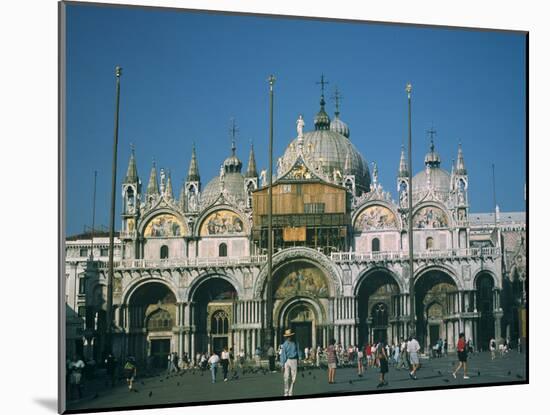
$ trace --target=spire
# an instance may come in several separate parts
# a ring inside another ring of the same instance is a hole
[[[235,142],[236,134],[238,131],[238,129],[234,118],[231,118],[231,125],[229,130],[231,135],[232,145],[231,144],[232,155],[235,156],[236,152],[236,146]]]
[[[255,157],[253,144],[251,144],[249,156],[248,165],[246,176],[247,177],[258,177],[258,175],[256,165]]]
[[[190,163],[188,172],[187,179],[188,182],[195,181],[200,181],[200,177],[196,153],[195,143],[193,143],[192,151],[192,155]]]
[[[401,177],[408,177],[409,174],[406,160],[405,155],[404,145],[402,145],[401,148],[401,152],[400,159],[398,176]]]
[[[124,180],[125,183],[137,183],[138,181],[138,176],[136,163],[135,158],[135,153],[133,144],[131,144],[131,153],[130,157],[127,171],[126,176]]]
[[[156,195],[159,194],[159,187],[157,179],[156,164],[154,160],[153,161],[152,167],[151,171],[149,181],[146,192],[148,196],[152,195]]]
[[[461,144],[459,141],[458,152],[456,167],[456,174],[459,175],[466,175],[467,173],[465,166]]]
[[[321,77],[321,81],[316,83],[321,85],[321,90],[320,109],[316,116],[314,120],[315,130],[328,130],[330,126],[330,119],[328,115],[325,110],[325,106],[324,91],[325,85],[330,82],[324,80],[324,76],[322,73]]]
[[[165,197],[168,199],[173,199],[173,192],[172,188],[171,175],[170,170],[168,170],[166,185],[165,193]]]

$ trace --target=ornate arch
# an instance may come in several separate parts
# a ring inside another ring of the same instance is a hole
[[[380,206],[389,210],[394,216],[396,223],[395,228],[388,228],[388,230],[395,230],[399,231],[403,229],[403,225],[401,215],[396,211],[395,206],[387,201],[381,200],[371,200],[355,209],[352,215],[351,220],[352,225],[355,233],[356,223],[360,216],[368,209],[376,206]],[[382,227],[380,230],[384,230]]]
[[[211,206],[202,212],[197,219],[194,226],[192,234],[196,237],[200,237],[200,231],[203,224],[212,214],[218,211],[229,211],[233,213],[240,218],[243,228],[242,232],[235,234],[238,236],[245,235],[249,235],[249,228],[250,228],[248,220],[244,214],[244,213],[237,209],[233,206],[228,204],[217,204],[212,206]]]
[[[124,290],[121,296],[122,300],[121,304],[129,305],[131,298],[139,288],[150,283],[159,283],[166,286],[174,295],[176,299],[176,302],[181,302],[181,297],[179,296],[179,292],[176,285],[172,281],[159,278],[148,277],[144,278],[141,278],[133,283],[129,284]]]
[[[210,280],[217,278],[224,280],[233,286],[233,287],[237,293],[237,298],[243,298],[244,289],[241,283],[233,276],[229,274],[224,274],[212,272],[205,272],[194,279],[188,288],[187,293],[184,297],[189,302],[193,301],[193,297],[194,297],[198,288],[204,283]]]
[[[305,296],[298,297],[290,298],[285,301],[280,303],[274,311],[274,315],[277,316],[275,320],[278,327],[284,327],[284,319],[290,310],[295,306],[301,303],[305,303],[309,305],[315,314],[317,324],[323,324],[327,322],[327,313],[323,306],[313,298]]]
[[[342,295],[343,289],[342,281],[337,268],[325,255],[313,249],[305,247],[297,247],[283,250],[275,254],[273,258],[272,274],[274,274],[283,266],[288,264],[289,262],[300,261],[306,262],[318,267],[324,272],[328,279],[330,295],[335,296]],[[265,287],[267,276],[267,264],[262,267],[255,282],[253,292],[255,298],[262,298],[265,294]]]
[[[459,291],[464,291],[465,287],[461,280],[456,273],[452,268],[445,265],[441,265],[429,264],[416,269],[414,277],[414,285],[416,286],[419,280],[426,274],[431,271],[438,271],[443,273],[450,277],[456,286]]]
[[[473,288],[477,290],[477,283],[479,278],[484,274],[485,274],[489,275],[492,279],[494,284],[494,288],[496,289],[500,289],[502,287],[500,283],[499,282],[497,275],[491,270],[487,269],[481,269],[483,270],[478,270],[473,279]]]
[[[368,279],[372,275],[378,272],[382,272],[390,276],[390,278],[397,284],[400,293],[405,293],[405,287],[401,278],[393,271],[387,268],[382,266],[375,265],[364,269],[361,271],[355,283],[352,288],[353,295],[357,297],[362,286]]]

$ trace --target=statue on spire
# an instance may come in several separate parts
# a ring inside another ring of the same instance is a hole
[[[298,120],[296,121],[297,127],[298,138],[302,138],[303,136],[303,129],[305,125],[305,122],[303,118],[302,114],[300,114]]]

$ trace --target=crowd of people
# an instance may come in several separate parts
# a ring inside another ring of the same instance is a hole
[[[280,370],[283,374],[283,392],[285,396],[292,396],[298,367],[323,368],[328,370],[328,384],[336,384],[336,372],[338,368],[356,368],[358,377],[363,377],[367,371],[376,371],[378,375],[378,388],[388,385],[387,374],[391,366],[396,370],[406,369],[411,380],[416,380],[420,364],[421,347],[414,335],[391,345],[382,341],[367,343],[362,346],[350,345],[346,347],[331,338],[325,349],[319,345],[313,347],[307,346],[303,348],[294,340],[294,334],[289,328],[283,335],[285,341],[276,348],[269,346],[265,352],[258,346],[251,355],[246,355],[244,351],[234,352],[233,348],[224,347],[221,351],[201,352],[192,357],[185,353],[180,357],[176,351],[167,355],[167,375],[185,370],[210,371],[212,384],[217,382],[218,369],[221,369],[223,382],[239,379],[239,373],[263,371],[275,373]],[[89,375],[95,366],[95,361],[85,362],[81,357],[75,356],[67,361],[67,393],[69,400],[82,399],[84,379],[92,377]],[[135,379],[138,372],[138,362],[131,356],[119,363],[111,353],[103,361],[106,375],[105,386],[112,387],[116,386],[117,377],[122,373],[129,390],[133,392]],[[458,372],[462,369],[463,378],[468,379],[468,356],[476,352],[473,341],[467,340],[464,333],[460,333],[456,348],[458,364],[451,374],[456,379]],[[492,337],[487,346],[493,361],[498,356],[502,357],[511,350],[508,339],[499,343]],[[447,340],[438,339],[432,347],[425,351],[424,357],[440,358],[448,355],[448,345]],[[150,359],[140,366],[140,372],[147,376],[155,373],[154,362]],[[267,362],[261,358],[267,357]]]

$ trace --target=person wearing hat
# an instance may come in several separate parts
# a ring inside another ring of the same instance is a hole
[[[299,355],[299,345],[294,340],[294,334],[291,329],[286,329],[283,335],[286,339],[281,348],[280,361],[284,376],[284,396],[293,396],[293,388],[296,380]]]

